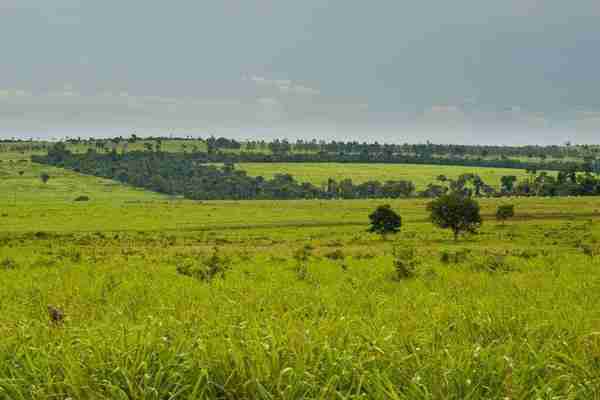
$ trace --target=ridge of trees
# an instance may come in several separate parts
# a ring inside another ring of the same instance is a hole
[[[350,178],[339,181],[330,179],[320,187],[307,183],[299,183],[290,174],[278,174],[272,179],[248,176],[245,171],[236,169],[231,159],[226,159],[223,168],[205,164],[214,161],[207,153],[169,153],[156,149],[149,151],[118,152],[114,149],[107,153],[100,153],[91,148],[85,153],[73,153],[61,142],[52,146],[44,156],[32,156],[32,161],[73,170],[82,173],[111,179],[135,186],[173,195],[182,195],[187,198],[200,200],[235,199],[316,199],[342,198],[346,199],[365,198],[438,197],[450,192],[471,196],[537,196],[600,195],[600,177],[588,171],[582,171],[573,165],[566,166],[554,176],[544,171],[539,173],[534,169],[528,169],[529,176],[519,182],[515,176],[502,176],[501,187],[497,189],[487,184],[476,174],[463,174],[453,180],[441,175],[419,193],[412,182],[406,180],[381,182],[373,180],[355,185]]]
[[[483,167],[506,168],[558,171],[570,168],[592,172],[600,172],[600,146],[588,145],[572,145],[568,142],[563,146],[497,146],[434,144],[429,142],[422,144],[393,144],[376,142],[299,140],[293,141],[276,139],[272,141],[256,140],[239,141],[222,137],[211,137],[203,139],[156,137],[145,138],[132,135],[128,138],[118,137],[106,139],[90,139],[72,138],[65,141],[68,146],[75,146],[80,151],[92,148],[99,152],[109,153],[116,149],[118,153],[136,149],[150,151],[165,151],[165,143],[169,143],[171,148],[176,147],[179,152],[192,153],[208,162],[285,162],[400,163]],[[0,151],[29,151],[42,152],[53,146],[52,142],[18,141],[16,142],[0,142]]]

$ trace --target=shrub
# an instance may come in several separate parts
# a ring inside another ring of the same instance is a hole
[[[461,249],[463,250],[458,250],[453,252],[451,251],[445,250],[440,253],[440,261],[445,264],[458,264],[466,261],[469,254],[471,250],[465,249]]]
[[[377,207],[375,211],[368,216],[371,222],[369,232],[380,233],[378,234],[385,235],[391,233],[393,234],[399,231],[402,224],[401,217],[391,209],[390,205],[382,205]]]
[[[91,199],[87,196],[85,195],[81,195],[77,197],[73,200],[77,202],[85,201],[89,201]]]
[[[12,270],[17,268],[17,264],[13,259],[9,258],[4,258],[0,263],[0,269],[8,270]]]
[[[220,256],[219,253],[218,248],[215,248],[212,255],[207,259],[200,263],[195,265],[185,264],[179,264],[177,267],[177,273],[194,278],[202,281],[209,282],[218,277],[224,279],[226,271],[230,269],[230,264],[231,262],[229,258],[224,256]]]
[[[594,257],[600,254],[600,249],[596,246],[592,244],[586,243],[581,243],[578,247],[581,249],[584,254],[590,257]]]
[[[308,244],[301,248],[296,251],[293,256],[295,261],[296,261],[296,265],[295,269],[298,279],[305,280],[308,276],[308,262],[312,253],[313,247]]]
[[[399,280],[405,279],[413,277],[416,273],[418,264],[418,260],[416,252],[414,248],[403,248],[395,247],[393,250],[393,256],[394,258],[393,263],[396,275],[396,279]]]
[[[514,212],[514,205],[510,204],[504,204],[506,205],[502,205],[498,206],[496,213],[496,218],[497,220],[502,222],[503,226],[506,220],[510,218],[514,217],[515,213]]]
[[[46,184],[50,178],[50,176],[47,172],[43,172],[40,174],[40,178],[43,183]]]

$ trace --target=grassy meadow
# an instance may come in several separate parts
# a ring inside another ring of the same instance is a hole
[[[193,201],[173,198],[66,171],[14,160],[5,154],[0,169],[0,399],[483,399],[600,399],[600,198],[534,198],[481,200],[484,224],[479,234],[453,241],[451,233],[433,227],[427,219],[424,199],[332,201]],[[306,166],[293,175],[312,181],[350,171],[353,179],[411,179],[419,185],[420,176],[459,173],[454,166],[419,170],[386,165],[367,176],[359,165],[330,166],[324,175]],[[383,238],[366,232],[369,213],[381,203],[388,203],[404,217],[401,233]],[[517,216],[503,225],[493,219],[497,204],[514,202]],[[183,272],[210,263],[224,274],[208,281]],[[411,265],[416,275],[399,280],[393,263],[399,261]],[[64,312],[64,322],[51,322],[46,306],[53,305]],[[251,174],[266,175],[269,166],[256,165]],[[38,177],[43,170],[51,176],[45,185]],[[79,195],[88,195],[90,201],[74,202]]]
[[[440,175],[444,175],[452,180],[465,173],[476,173],[482,178],[484,182],[494,187],[499,188],[501,177],[507,175],[515,175],[520,181],[528,176],[525,170],[502,168],[497,168],[458,166],[400,164],[346,163],[239,163],[238,168],[245,171],[251,176],[262,176],[266,178],[271,178],[276,174],[286,173],[293,175],[299,182],[309,182],[318,186],[326,184],[328,179],[333,177],[337,182],[350,177],[354,183],[361,183],[371,180],[383,182],[390,180],[409,180],[413,182],[418,190],[423,190],[431,183],[437,183],[436,178]]]

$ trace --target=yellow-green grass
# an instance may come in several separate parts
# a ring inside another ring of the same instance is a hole
[[[409,180],[416,184],[417,190],[422,190],[430,183],[440,183],[435,180],[440,175],[444,175],[449,178],[457,178],[460,174],[471,173],[479,174],[486,184],[498,187],[502,176],[507,175],[517,176],[520,180],[527,177],[526,171],[517,169],[434,165],[394,164],[314,163],[241,163],[237,166],[252,176],[261,176],[269,178],[276,174],[289,173],[302,182],[309,182],[317,185],[321,185],[327,182],[329,177],[339,181],[346,178],[352,179],[354,183],[361,183],[371,180],[377,180],[383,182],[390,180]]]
[[[404,219],[401,233],[384,238],[366,232],[369,213],[383,200],[200,202],[169,198],[100,179],[36,165],[1,164],[0,172],[0,399],[195,399],[199,398],[256,399],[336,398],[340,399],[597,398],[600,392],[600,257],[596,256],[600,239],[600,198],[507,199],[481,200],[485,222],[479,234],[453,241],[450,233],[433,227],[427,220],[424,199],[389,201]],[[177,273],[179,265],[200,265],[216,250],[231,259],[228,272],[209,283]],[[396,280],[392,248],[416,251],[416,275],[410,279]],[[515,203],[517,216],[503,226],[492,219],[496,205],[507,202]],[[46,309],[50,303],[65,312],[64,323],[51,324]],[[306,245],[312,246],[306,263],[292,255]],[[458,262],[443,263],[444,254],[465,254]],[[52,177],[45,186],[37,176],[45,169]],[[90,196],[90,202],[72,202],[80,193]],[[18,189],[16,204],[10,192]]]

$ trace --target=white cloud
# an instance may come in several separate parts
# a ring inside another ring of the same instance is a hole
[[[283,94],[315,96],[321,94],[320,90],[306,86],[294,83],[290,80],[284,79],[269,79],[262,77],[256,76],[252,76],[248,79],[258,86],[270,88],[274,89]]]

